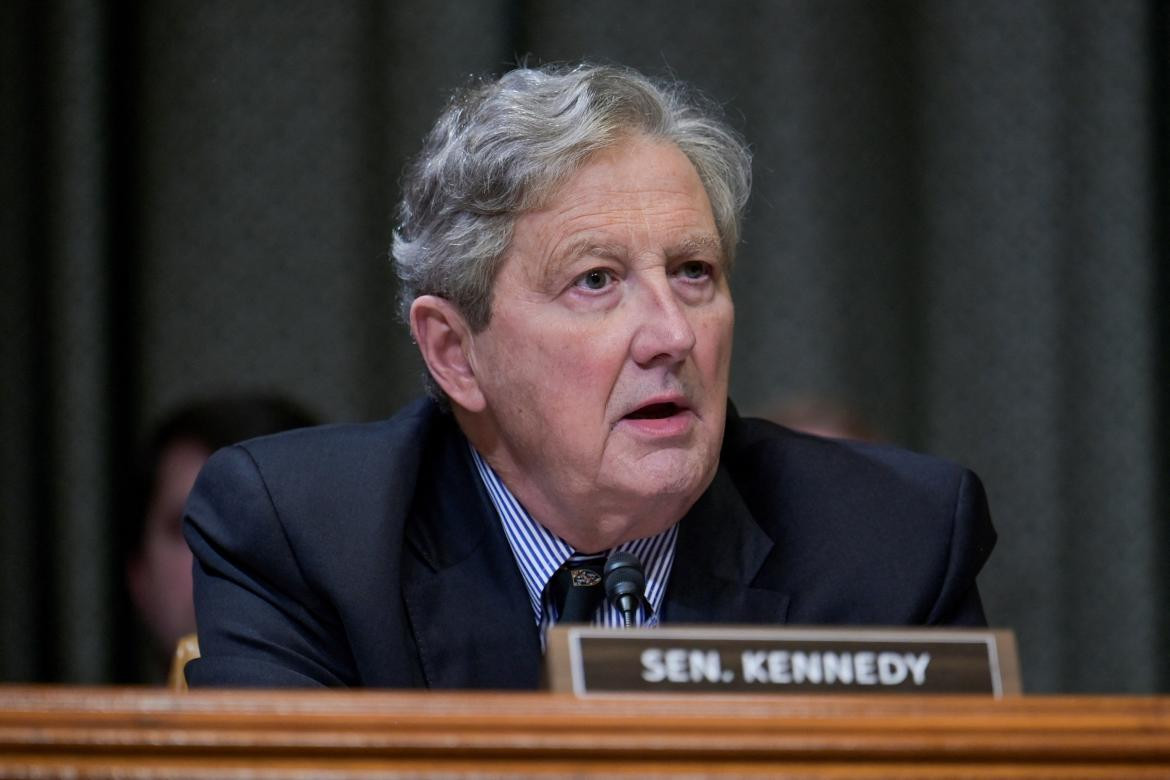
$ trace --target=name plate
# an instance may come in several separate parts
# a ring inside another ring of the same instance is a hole
[[[549,630],[546,658],[546,676],[550,689],[582,696],[624,694],[716,694],[739,695],[790,693],[809,694],[982,694],[997,697],[1020,694],[1019,668],[1013,632],[1004,630],[909,628],[757,628],[721,626],[663,627],[648,629],[609,629],[575,626],[554,626]]]

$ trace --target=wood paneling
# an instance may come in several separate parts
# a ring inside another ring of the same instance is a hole
[[[446,776],[677,775],[844,777],[1170,777],[1170,698],[1041,697],[999,700],[961,697],[603,698],[579,700],[564,695],[484,693],[223,691],[176,694],[145,689],[0,687],[0,777],[322,777],[402,776],[434,773]]]

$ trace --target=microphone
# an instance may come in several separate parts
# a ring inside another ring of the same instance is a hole
[[[633,628],[636,612],[644,601],[645,577],[642,565],[636,556],[628,552],[619,551],[610,555],[603,568],[603,580],[605,592],[609,602],[621,612],[626,628]]]

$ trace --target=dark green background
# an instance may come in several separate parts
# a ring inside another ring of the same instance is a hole
[[[450,88],[474,72],[498,71],[527,53],[531,62],[590,57],[678,75],[720,99],[754,146],[756,186],[735,281],[738,318],[732,392],[744,411],[758,411],[789,394],[822,394],[852,405],[893,441],[965,462],[983,475],[1002,540],[981,581],[991,622],[1017,630],[1027,691],[1149,691],[1170,689],[1167,570],[1168,252],[1167,6],[1158,0],[676,2],[505,1],[319,2],[304,0],[115,3],[13,0],[0,8],[0,320],[0,680],[113,680],[125,662],[129,619],[120,600],[110,530],[127,505],[126,478],[133,443],[160,412],[193,394],[243,388],[280,388],[337,421],[384,417],[418,391],[418,364],[392,313],[394,285],[386,258],[398,173]]]

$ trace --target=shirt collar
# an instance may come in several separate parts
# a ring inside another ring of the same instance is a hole
[[[474,462],[499,517],[508,542],[528,591],[536,624],[544,631],[551,622],[544,599],[545,587],[552,576],[575,552],[571,546],[532,518],[489,465],[469,443]],[[613,550],[631,552],[642,562],[646,577],[646,600],[650,606],[646,615],[639,615],[639,625],[648,626],[657,625],[666,586],[673,563],[678,529],[677,523],[653,536],[621,543]],[[608,627],[622,626],[622,620],[618,610],[608,606],[599,611],[596,623]]]

